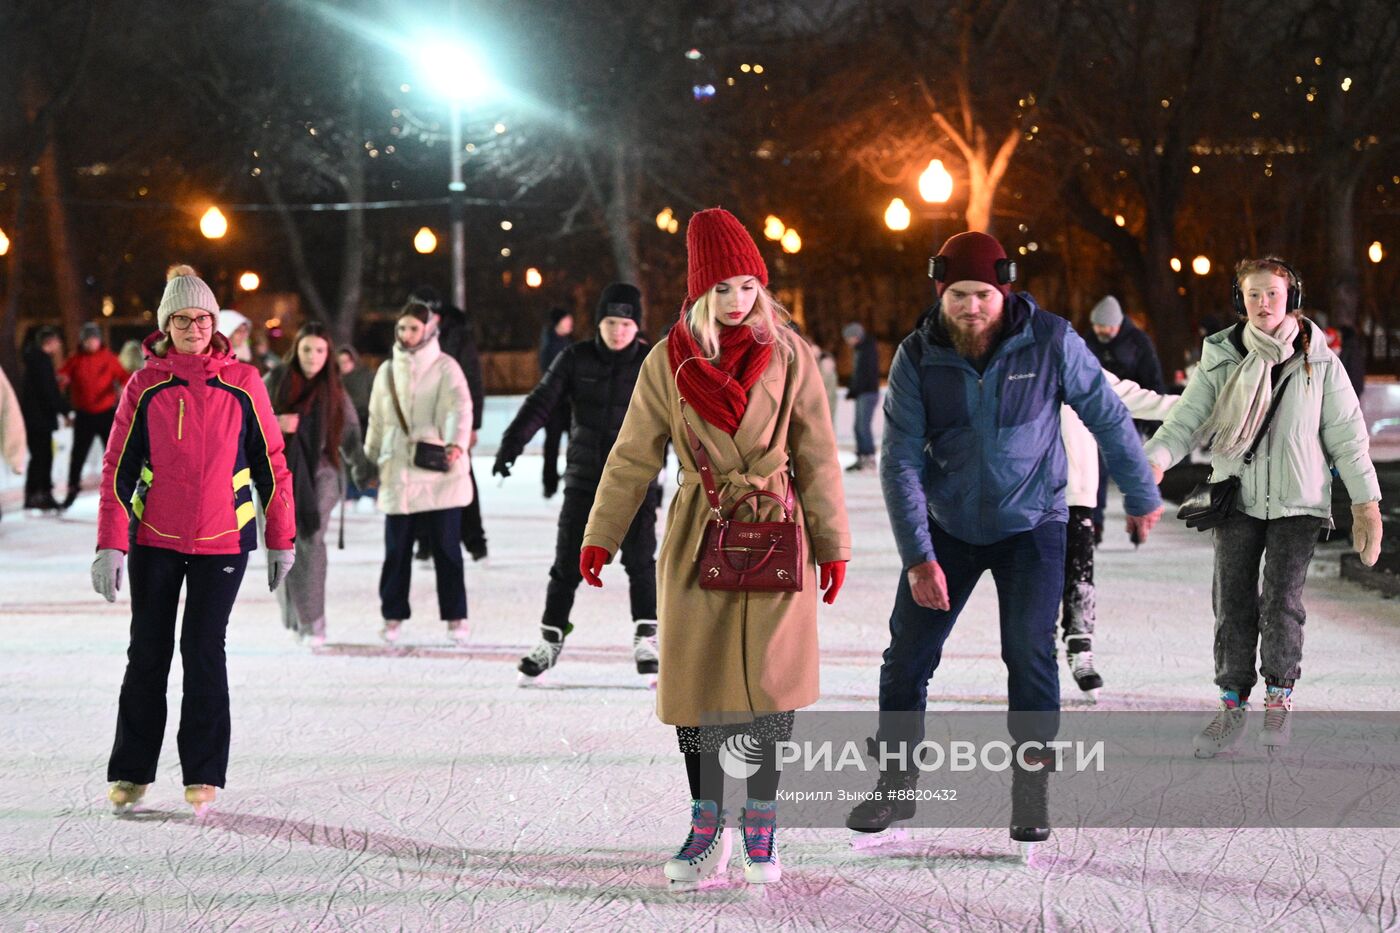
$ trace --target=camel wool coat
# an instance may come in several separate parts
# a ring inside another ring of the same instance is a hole
[[[663,467],[667,441],[672,441],[681,465],[680,487],[671,502],[657,566],[659,654],[658,717],[676,727],[748,722],[758,716],[803,708],[817,701],[819,668],[817,629],[818,576],[815,564],[850,559],[850,536],[839,462],[822,378],[811,350],[782,328],[768,366],[750,391],[745,415],[733,437],[705,421],[687,404],[684,413],[711,458],[725,511],[746,493],[763,489],[783,496],[788,471],[793,475],[796,518],[804,529],[803,590],[793,593],[702,590],[698,583],[697,560],[710,510],[685,433],[677,387],[670,370],[664,339],[643,364],[621,431],[605,465],[582,543],[615,554],[653,477]],[[739,520],[753,520],[751,504],[759,501],[763,520],[777,520],[782,510],[767,497],[744,504]]]

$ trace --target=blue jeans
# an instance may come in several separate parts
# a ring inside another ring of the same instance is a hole
[[[859,394],[855,400],[856,409],[855,414],[854,430],[856,441],[856,451],[859,456],[875,456],[876,450],[872,427],[874,415],[880,399],[880,393],[876,391]]]
[[[1055,520],[989,545],[974,545],[958,540],[930,520],[930,531],[936,554],[947,581],[950,611],[926,609],[914,602],[906,573],[901,573],[895,605],[890,618],[891,643],[884,653],[880,676],[879,710],[907,715],[881,716],[881,740],[921,742],[929,681],[940,662],[943,645],[982,574],[991,571],[998,593],[1002,658],[1007,668],[1011,735],[1017,742],[1050,740],[1058,730],[1060,695],[1055,653],[1056,624],[1064,577],[1066,525]]]

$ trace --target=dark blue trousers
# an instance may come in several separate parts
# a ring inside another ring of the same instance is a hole
[[[224,786],[230,746],[230,713],[224,637],[230,613],[246,569],[248,554],[196,556],[140,544],[132,546],[126,561],[132,608],[127,665],[120,696],[115,740],[108,767],[108,781],[126,780],[141,784],[153,783],[166,724],[166,689],[175,643],[176,620],[182,586],[186,594],[179,641],[183,666],[183,693],[177,741],[184,783]]]
[[[998,592],[1002,656],[1007,672],[1011,735],[1016,741],[1049,740],[1057,733],[1060,698],[1055,652],[1056,624],[1064,577],[1066,529],[1064,522],[1051,522],[988,545],[974,545],[958,540],[930,520],[930,530],[937,559],[947,579],[950,611],[928,610],[914,602],[906,574],[902,572],[890,623],[891,639],[881,666],[879,704],[881,712],[916,714],[881,716],[881,739],[921,742],[929,681],[940,663],[943,646],[979,579],[990,570]]]
[[[445,621],[468,618],[461,537],[462,507],[407,514],[385,515],[385,556],[379,587],[382,617],[387,620],[407,620],[411,615],[409,597],[415,538],[418,533],[424,534],[430,546],[436,574],[440,618]]]

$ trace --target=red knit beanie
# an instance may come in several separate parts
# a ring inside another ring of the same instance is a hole
[[[755,242],[736,217],[722,208],[713,208],[694,213],[687,226],[688,278],[688,302],[694,302],[719,282],[738,275],[751,275],[765,286],[769,283],[767,268]]]
[[[1010,284],[997,281],[996,262],[1007,258],[1002,245],[992,236],[979,232],[964,232],[951,237],[945,242],[938,255],[944,258],[946,267],[942,280],[937,282],[937,291],[940,297],[949,284],[961,281],[974,281],[988,284],[998,289],[1005,295],[1010,292]]]

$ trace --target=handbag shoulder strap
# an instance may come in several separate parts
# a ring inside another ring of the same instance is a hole
[[[704,446],[685,414],[686,400],[680,396],[680,410],[687,437],[687,441],[699,469],[700,483],[706,494],[710,507],[716,518],[723,520],[721,499],[718,494],[713,465]],[[785,487],[784,504],[791,515],[795,506],[791,478],[789,474],[785,479]]]
[[[406,437],[411,437],[411,431],[401,405],[396,383],[396,379],[393,367],[393,360],[391,359],[384,364],[388,367],[388,379],[391,398],[398,419]]]
[[[1280,404],[1283,396],[1283,390],[1294,374],[1290,373],[1273,392],[1273,400],[1264,420],[1261,424],[1252,443],[1243,457],[1243,462],[1247,464],[1252,463],[1255,457],[1255,453],[1262,439],[1267,431]]]

